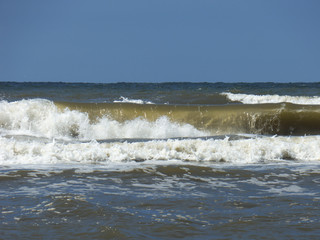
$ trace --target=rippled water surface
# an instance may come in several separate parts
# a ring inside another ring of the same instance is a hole
[[[0,232],[3,239],[71,239],[77,238],[88,239],[172,239],[176,238],[193,239],[315,239],[319,236],[320,193],[319,195],[320,170],[314,165],[303,166],[299,165],[289,167],[285,165],[248,166],[244,167],[216,166],[172,165],[168,166],[143,165],[125,170],[111,170],[95,169],[91,166],[66,169],[13,169],[9,168],[1,170],[1,194],[0,203],[2,207]]]

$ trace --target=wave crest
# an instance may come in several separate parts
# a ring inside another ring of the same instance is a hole
[[[237,94],[227,92],[221,93],[221,94],[225,96],[230,100],[240,102],[246,104],[252,104],[273,103],[280,103],[284,102],[297,104],[312,105],[320,105],[320,97],[312,96],[290,96],[286,95],[282,96],[278,95],[264,95],[242,94]]]

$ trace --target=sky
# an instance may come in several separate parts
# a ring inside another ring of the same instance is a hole
[[[320,81],[320,0],[314,0],[150,0],[24,0],[0,0],[0,81],[16,81],[23,82],[30,81],[85,82],[161,82],[176,81],[199,82],[301,82]]]

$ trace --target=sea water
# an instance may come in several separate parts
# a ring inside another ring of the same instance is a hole
[[[18,83],[2,82],[0,86],[0,223],[0,239],[191,239],[318,239],[320,235],[319,225],[320,203],[320,83],[125,83],[103,84],[68,83]]]

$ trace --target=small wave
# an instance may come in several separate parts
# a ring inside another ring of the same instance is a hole
[[[264,95],[242,94],[237,94],[226,92],[220,94],[226,96],[229,100],[234,101],[241,102],[245,104],[252,104],[273,103],[279,103],[284,102],[297,104],[314,105],[319,105],[320,103],[320,97],[312,96],[290,96],[286,95],[282,96],[278,95]]]
[[[142,104],[154,104],[153,102],[149,101],[144,101],[140,99],[130,99],[122,96],[121,95],[120,100],[115,100],[112,102],[117,103],[127,103]]]

